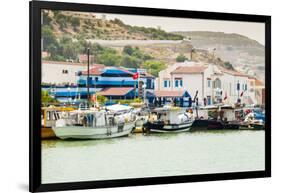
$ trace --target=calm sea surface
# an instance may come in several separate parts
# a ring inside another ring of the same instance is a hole
[[[203,131],[201,132],[189,132],[174,134],[151,134],[147,136],[140,134],[134,134],[129,137],[101,140],[85,140],[79,141],[47,140],[42,142],[42,183],[70,182],[79,181],[87,181],[130,178],[161,176],[203,174],[212,173],[264,170],[265,160],[265,150],[264,131]]]

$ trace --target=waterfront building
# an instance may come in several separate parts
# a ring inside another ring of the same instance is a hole
[[[89,90],[91,95],[97,93],[105,96],[110,99],[131,99],[135,97],[143,97],[145,96],[144,92],[154,93],[154,81],[155,77],[148,73],[147,73],[146,69],[137,69],[125,68],[110,66],[106,66],[102,64],[94,64],[90,65],[89,82]],[[73,101],[73,99],[87,99],[87,64],[80,63],[66,62],[43,61],[42,70],[42,88],[50,93],[54,97],[63,102]],[[132,78],[138,73],[138,78]]]
[[[145,69],[141,69],[125,68],[109,66],[99,65],[94,65],[90,70],[89,74],[90,78],[89,83],[94,92],[98,92],[98,94],[103,95],[111,99],[121,98],[126,99],[137,97],[143,97],[145,92],[154,92],[154,76],[148,73]],[[79,78],[78,83],[79,87],[86,87],[87,81],[87,71],[82,71],[78,74]],[[132,78],[138,73],[138,78]],[[118,89],[123,91],[125,92],[119,92]],[[112,93],[112,95],[109,94]]]
[[[189,95],[193,98],[198,91],[198,101],[199,105],[210,105],[220,103],[233,104],[238,103],[250,105],[251,104],[260,104],[260,102],[256,97],[256,88],[255,83],[255,79],[247,75],[237,71],[227,69],[223,67],[213,64],[207,63],[203,63],[191,62],[185,61],[187,62],[177,63],[160,72],[159,73],[159,77],[156,81],[156,90],[171,91],[181,91],[179,90],[187,91]]]
[[[78,71],[82,71],[88,68],[86,64],[70,62],[49,61],[42,61],[42,84],[45,85],[54,85],[59,86],[70,85],[74,85],[76,84],[78,79],[76,74]]]

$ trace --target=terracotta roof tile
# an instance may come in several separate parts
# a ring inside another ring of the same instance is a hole
[[[204,66],[182,66],[175,69],[175,70],[170,73],[173,74],[189,74],[200,73],[204,72],[204,70],[208,67]]]
[[[218,66],[221,71],[225,73],[230,74],[234,76],[235,76],[249,77],[250,76],[241,72],[236,71],[224,68],[225,67],[219,66]]]
[[[263,82],[257,79],[255,79],[255,86],[264,86]]]
[[[113,87],[109,88],[106,88],[101,91],[97,93],[98,95],[109,96],[122,96],[126,95],[126,94],[134,89],[135,88],[129,87]]]
[[[90,68],[89,74],[92,75],[101,75],[103,72],[103,68],[104,70],[105,66],[101,64],[95,64],[91,67],[93,68]],[[87,75],[87,71],[82,71],[82,75]]]
[[[181,90],[183,91],[166,91],[160,90],[162,91],[155,91],[155,93],[154,93],[156,97],[182,97],[184,95],[185,91]]]

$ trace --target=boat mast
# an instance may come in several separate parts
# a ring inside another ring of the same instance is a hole
[[[193,100],[194,104],[195,102],[196,117],[198,118],[198,99],[197,94],[198,96],[198,90],[197,90]]]

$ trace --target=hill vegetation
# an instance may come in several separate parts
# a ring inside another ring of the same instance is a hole
[[[215,58],[211,51],[210,53],[207,49],[213,46],[215,42],[220,43],[225,41],[230,44],[237,45],[236,39],[242,42],[245,41],[244,36],[228,35],[214,33],[210,35],[209,32],[179,32],[169,33],[159,28],[151,28],[127,25],[118,19],[109,20],[103,17],[97,18],[95,15],[76,12],[60,11],[43,11],[43,18],[42,32],[43,44],[43,51],[50,53],[44,60],[65,61],[79,62],[79,55],[86,53],[86,49],[90,47],[90,54],[94,56],[92,63],[100,63],[109,66],[122,66],[132,68],[146,68],[152,75],[157,76],[159,71],[163,69],[168,65],[178,62],[182,62],[186,60],[190,60],[192,54],[192,60],[202,62],[211,62],[225,67],[229,69],[234,69],[233,65],[233,60],[217,55]],[[186,37],[192,37],[192,45],[183,39]],[[145,41],[145,44],[139,44],[138,41]],[[233,47],[227,47],[228,50],[237,48]],[[123,43],[118,42],[111,40],[119,40]],[[257,46],[253,43],[248,46]],[[218,53],[221,47],[217,47]],[[156,42],[161,39],[163,42]],[[104,40],[108,43],[103,43]]]
[[[72,38],[77,39],[91,39],[114,40],[153,40],[183,40],[184,36],[177,34],[167,32],[159,28],[145,27],[133,26],[125,24],[119,19],[108,20],[105,18],[98,18],[94,15],[88,15],[65,11],[49,11],[43,11],[43,26],[49,26],[53,31],[57,38],[68,35]]]

